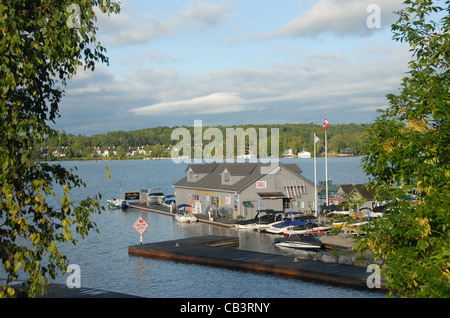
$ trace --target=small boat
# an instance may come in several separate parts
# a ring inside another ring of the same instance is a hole
[[[162,192],[161,188],[152,188],[148,190],[148,198],[150,205],[152,204],[156,204],[161,205],[165,197],[165,196]]]
[[[254,218],[249,220],[243,220],[235,222],[235,229],[249,229],[260,230],[268,227],[273,223],[281,220],[280,214],[284,212],[280,211],[275,211],[272,209],[266,209],[262,210],[259,210]]]
[[[118,199],[108,199],[107,202],[109,208],[112,209],[127,209],[131,206],[129,204],[126,200]]]
[[[175,220],[182,223],[194,223],[198,221],[197,217],[191,213],[184,211],[179,211],[175,216]]]
[[[284,237],[276,238],[274,241],[274,245],[278,247],[286,247],[305,250],[314,250],[323,249],[325,244],[317,238],[311,233],[307,233],[305,234],[297,234],[285,235]]]
[[[282,221],[274,223],[273,223],[265,229],[265,232],[275,234],[280,234],[284,233],[288,229],[292,227],[305,226],[305,228],[308,224],[303,220],[298,218],[287,218]]]
[[[305,226],[295,226],[287,229],[284,233],[285,234],[300,234],[315,233],[315,234],[328,232],[333,228],[330,226],[323,226],[313,223],[307,223],[307,225]]]
[[[166,195],[162,203],[161,204],[162,206],[169,207],[176,204],[175,196],[173,195],[168,195],[167,197]]]
[[[190,212],[191,206],[192,205],[186,204],[181,204],[177,206],[177,209],[181,211],[183,211]]]

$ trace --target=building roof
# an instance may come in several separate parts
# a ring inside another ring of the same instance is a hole
[[[195,173],[207,175],[194,182],[189,182],[186,176],[174,183],[173,187],[186,187],[200,189],[214,189],[224,191],[240,191],[244,189],[249,185],[265,175],[261,173],[261,167],[270,167],[270,163],[207,163],[205,164],[193,164],[188,166],[185,171],[186,173],[190,168]],[[225,169],[229,172],[231,176],[242,176],[244,177],[232,184],[228,185],[222,183],[222,173]],[[301,175],[302,170],[295,164],[285,164],[279,163],[279,166],[284,168],[295,174],[297,174],[307,181],[311,182]]]
[[[362,184],[344,184],[340,185],[340,187],[345,193],[348,196],[352,194],[352,193],[356,191],[364,198],[368,200],[374,200],[375,190],[374,188],[368,188],[366,187]]]
[[[339,186],[346,195],[349,195],[354,189],[355,185],[353,184],[342,184]]]
[[[368,200],[374,200],[375,192],[375,188],[368,188],[361,184],[357,184],[356,186],[355,184],[355,191],[358,191],[362,197]]]

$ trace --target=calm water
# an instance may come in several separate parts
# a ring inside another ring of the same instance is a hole
[[[131,226],[141,214],[151,225],[143,237],[143,242],[148,243],[209,234],[239,236],[242,249],[269,252],[279,252],[272,246],[273,236],[267,234],[250,231],[238,231],[199,223],[195,224],[182,224],[175,222],[172,217],[131,209],[126,212],[107,210],[94,218],[100,230],[99,234],[93,232],[87,238],[76,245],[65,245],[60,248],[68,257],[70,263],[79,265],[81,269],[81,286],[86,287],[119,292],[151,298],[177,298],[181,297],[210,298],[284,298],[383,297],[382,295],[369,291],[362,291],[265,275],[261,275],[219,268],[157,260],[128,255],[128,246],[139,244],[139,236]],[[138,161],[106,161],[66,162],[60,163],[66,167],[78,167],[77,174],[86,182],[87,188],[73,190],[71,197],[73,201],[79,200],[95,193],[101,192],[104,200],[113,197],[118,197],[122,191],[134,191],[159,186],[165,194],[173,194],[172,184],[183,177],[186,164],[176,164],[169,160],[140,160]],[[335,184],[367,182],[367,178],[360,169],[360,157],[352,158],[328,158],[328,174]],[[280,161],[288,163],[297,163],[302,170],[305,177],[314,180],[313,159],[286,159]],[[318,167],[317,174],[318,180],[324,180],[325,176],[324,158],[317,158]],[[57,278],[57,282],[65,283],[68,275]],[[111,170],[111,179],[107,180],[106,167]]]

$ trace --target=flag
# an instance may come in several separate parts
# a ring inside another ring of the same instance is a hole
[[[328,122],[326,116],[325,119],[323,126],[323,129],[324,131],[330,126]]]
[[[262,203],[261,198],[258,198],[258,205],[262,207]]]
[[[316,143],[320,140],[316,135],[314,132],[314,143]]]

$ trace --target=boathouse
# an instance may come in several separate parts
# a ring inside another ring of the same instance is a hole
[[[362,205],[358,205],[357,209],[368,208],[372,209],[375,207],[379,206],[384,203],[379,202],[379,200],[375,199],[375,188],[368,188],[362,184],[341,184],[336,192],[336,200],[340,202],[345,202],[347,198],[351,197],[355,199],[355,200],[359,200],[364,199],[364,203]]]
[[[189,204],[193,201],[200,202],[203,214],[211,207],[230,217],[236,218],[240,216],[246,219],[255,217],[258,209],[272,209],[276,211],[290,211],[291,207],[293,211],[308,212],[315,211],[315,187],[313,183],[302,175],[302,170],[295,164],[285,164],[279,163],[268,171],[269,164],[257,163],[208,163],[204,164],[190,164],[185,171],[186,175],[173,185],[176,192],[176,205]]]

